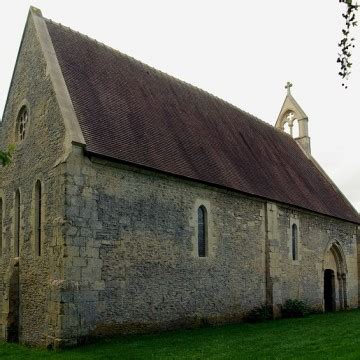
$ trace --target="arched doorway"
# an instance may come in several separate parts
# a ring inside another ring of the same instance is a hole
[[[323,268],[324,273],[323,284],[323,292],[324,296],[323,301],[325,311],[334,311],[340,309],[346,309],[347,307],[346,275],[347,272],[344,254],[340,245],[338,242],[331,242],[325,253]]]
[[[336,309],[335,294],[335,276],[334,271],[330,269],[326,269],[324,272],[324,305],[325,311],[330,312],[328,311],[333,311]]]

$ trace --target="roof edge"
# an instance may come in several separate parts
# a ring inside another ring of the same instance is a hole
[[[10,82],[9,88],[7,94],[2,116],[0,124],[1,127],[3,125],[4,117],[8,105],[10,94],[10,90],[11,92],[12,86],[14,81],[15,71],[16,70],[20,55],[20,53],[24,39],[27,27],[29,20],[30,15],[30,11],[29,10],[25,24],[20,43],[17,53],[17,54],[14,67],[13,68],[12,76]]]
[[[344,194],[339,188],[336,184],[328,175],[325,171],[317,161],[311,154],[309,157],[309,158],[315,166],[317,169],[325,178],[331,185],[333,188],[344,200],[351,208],[354,212],[354,213],[358,214],[358,212],[352,204],[347,198]]]
[[[306,156],[313,164],[320,173],[329,183],[333,188],[335,192],[337,192],[343,199],[351,208],[354,212],[354,213],[359,214],[358,212],[352,204],[345,195],[336,184],[330,177],[319,163],[312,155],[307,153],[299,143],[297,144]],[[360,216],[359,219],[360,221]]]
[[[303,207],[297,205],[258,195],[251,193],[246,192],[232,188],[227,186],[198,179],[192,178],[182,175],[169,172],[144,165],[138,164],[124,160],[121,160],[104,155],[94,152],[85,149],[84,155],[88,157],[92,161],[98,159],[99,164],[101,161],[108,163],[119,164],[144,170],[151,171],[165,175],[180,178],[191,182],[200,183],[212,187],[229,191],[233,191],[247,196],[259,199],[270,202],[274,202],[280,205],[298,209],[323,216],[333,218],[355,224],[360,226],[360,217],[357,211],[331,180],[329,181],[345,199],[351,206],[354,211],[354,215],[358,218],[357,220],[333,215],[307,208]],[[322,169],[322,174],[327,178],[328,177]],[[321,167],[318,163],[320,173],[321,171]],[[317,161],[314,159],[315,163]]]
[[[70,95],[61,70],[53,44],[45,20],[42,15],[41,10],[34,7],[30,7],[29,14],[32,17],[34,24],[47,66],[46,71],[51,80],[57,100],[63,119],[66,131],[65,144],[65,148],[66,152],[70,152],[72,143],[82,144],[84,147],[86,144],[84,137],[80,127]]]

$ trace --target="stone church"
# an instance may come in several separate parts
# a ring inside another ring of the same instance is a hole
[[[38,9],[30,8],[0,128],[1,149],[16,143],[11,165],[0,168],[0,338],[41,346],[55,347],[75,344],[90,336],[169,329],[205,323],[210,324],[239,321],[253,308],[266,304],[273,307],[275,316],[286,299],[300,299],[319,311],[358,307],[358,235],[359,215],[311,155],[308,118],[291,94],[291,84],[287,84],[287,95],[274,127],[214,96],[148,66],[70,29],[44,18]]]

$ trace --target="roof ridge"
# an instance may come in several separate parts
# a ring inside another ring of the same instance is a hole
[[[71,28],[60,23],[53,21],[52,19],[44,18],[44,20],[56,25],[80,36],[95,43],[99,46],[105,47],[111,51],[116,55],[124,56],[133,61],[143,66],[153,70],[158,73],[167,77],[174,81],[179,82],[209,96],[216,100],[226,104],[230,106],[236,110],[241,112],[247,115],[252,117],[254,120],[259,122],[286,136],[288,136],[294,140],[290,135],[267,122],[261,119],[255,115],[247,111],[212,93],[186,81],[178,78],[161,70],[143,62],[143,61],[137,59],[132,56],[122,52],[121,51],[78,31]]]

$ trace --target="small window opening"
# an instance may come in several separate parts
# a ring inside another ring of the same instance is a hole
[[[292,258],[293,260],[297,260],[298,258],[298,231],[297,226],[298,225],[294,224],[292,226]]]
[[[206,210],[204,206],[200,206],[198,209],[198,256],[201,257],[205,257],[206,255],[207,226]]]
[[[41,237],[42,229],[42,192],[41,183],[39,180],[36,182],[35,189],[35,240],[35,251],[38,256],[41,256],[42,248],[42,235]]]
[[[14,235],[15,233],[14,240],[14,254],[17,258],[19,256],[20,238],[20,192],[18,189],[15,194],[15,212],[14,231]]]

